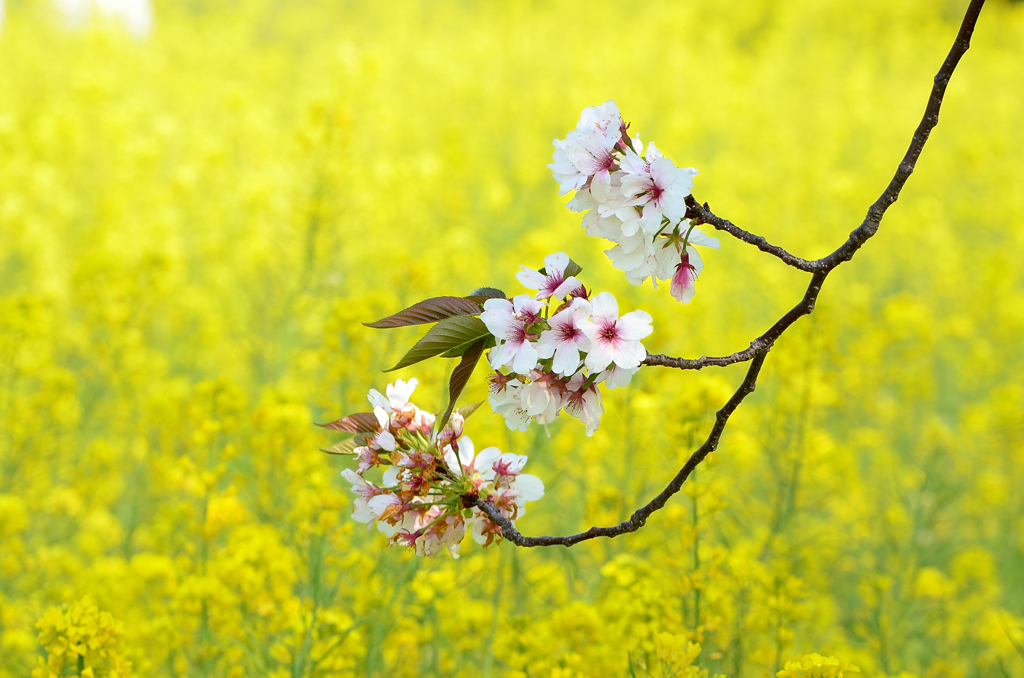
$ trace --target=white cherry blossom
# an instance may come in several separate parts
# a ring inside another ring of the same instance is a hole
[[[594,185],[595,198],[602,201],[611,196],[611,172],[618,168],[613,152],[620,143],[623,128],[618,109],[614,102],[610,100],[599,106],[584,109],[575,129],[568,133],[566,139],[553,141],[555,148],[552,164],[548,165],[560,185],[560,194],[584,188],[590,182]]]
[[[351,491],[356,494],[356,498],[353,504],[353,509],[352,516],[354,520],[363,523],[368,523],[374,519],[374,515],[370,510],[368,506],[369,500],[382,492],[378,487],[365,480],[357,473],[349,469],[345,469],[341,473],[345,480],[351,483]]]
[[[639,366],[648,353],[639,341],[653,332],[651,315],[641,310],[633,311],[621,317],[618,316],[618,305],[615,299],[610,293],[602,292],[593,300],[593,314],[590,320],[583,323],[583,330],[591,341],[591,348],[585,360],[585,366],[592,372],[602,371],[613,362],[620,367],[631,368]]]
[[[566,413],[578,419],[586,425],[586,434],[589,438],[597,431],[603,411],[603,404],[596,383],[584,386],[586,379],[581,373],[576,375],[570,382],[568,386],[569,393],[565,407]]]
[[[396,449],[396,440],[393,434],[389,429],[389,418],[382,407],[376,407],[373,412],[381,430],[376,433],[369,445],[370,449],[393,451]]]
[[[581,129],[596,128],[603,132],[610,130],[620,131],[622,124],[620,111],[613,100],[609,100],[597,106],[591,106],[584,109],[577,124],[577,129]]]
[[[687,241],[686,199],[690,196],[698,170],[691,167],[678,167],[651,142],[645,149],[639,138],[629,139],[617,107],[610,101],[587,109],[582,112],[576,129],[569,132],[564,140],[555,140],[555,162],[551,166],[562,192],[577,191],[566,207],[584,213],[583,226],[588,234],[610,240],[615,245],[606,251],[614,266],[623,271],[631,284],[641,285],[650,277],[656,289],[660,281],[672,280],[672,294],[686,303],[693,295],[693,280],[700,271],[700,257],[692,252],[689,244],[702,245],[703,234],[694,231],[694,239]],[[681,266],[682,254],[688,254],[690,267]]]
[[[389,414],[402,411],[408,406],[412,394],[418,384],[418,379],[412,378],[408,382],[398,379],[386,387],[386,397],[374,389],[370,389],[368,399],[375,408],[379,407]]]
[[[686,209],[685,200],[693,186],[693,178],[698,172],[692,168],[676,168],[671,160],[660,155],[652,142],[648,147],[647,159],[642,160],[631,150],[627,150],[622,169],[625,174],[621,181],[621,191],[628,205],[642,208],[641,228],[650,236],[661,230],[663,216],[674,224],[685,217]]]
[[[613,153],[621,138],[619,129],[600,130],[594,127],[570,132],[566,140],[565,151],[570,163],[579,171],[580,175],[589,177],[593,197],[601,203],[611,198],[611,172],[618,169],[617,159]]]
[[[623,368],[618,366],[613,363],[604,371],[599,374],[596,383],[605,383],[609,390],[628,386],[632,377],[639,371],[640,367],[628,368]]]
[[[539,290],[535,298],[539,300],[551,297],[561,300],[581,286],[580,281],[572,276],[565,277],[565,271],[570,261],[568,255],[563,252],[547,255],[544,260],[545,265],[543,274],[538,271],[530,269],[525,266],[520,266],[521,270],[515,276],[525,288]]]
[[[591,304],[585,298],[575,298],[570,306],[548,318],[549,329],[542,332],[537,343],[538,356],[543,359],[553,358],[551,369],[556,374],[560,374],[567,377],[576,372],[581,362],[580,353],[588,351],[590,347],[590,341],[583,331],[580,324],[591,315]]]
[[[525,432],[528,428],[532,418],[525,410],[520,399],[521,387],[510,384],[503,390],[489,396],[488,401],[494,412],[503,416],[508,429]]]
[[[563,404],[563,398],[564,388],[556,381],[552,380],[548,374],[543,373],[538,370],[532,370],[530,375],[533,380],[522,387],[519,391],[519,398],[522,409],[530,416],[543,425],[550,423],[555,419]]]
[[[587,182],[589,177],[581,172],[570,162],[566,148],[566,140],[554,139],[553,143],[555,150],[553,156],[553,162],[547,166],[553,173],[555,179],[559,184],[559,194],[563,195],[571,191],[581,189]]]
[[[484,311],[480,317],[490,331],[500,342],[489,354],[488,361],[495,370],[509,365],[517,373],[523,374],[534,368],[538,359],[537,351],[531,340],[535,338],[528,333],[529,326],[537,320],[543,307],[543,303],[526,294],[515,297],[511,303],[506,299],[488,299],[484,305]]]

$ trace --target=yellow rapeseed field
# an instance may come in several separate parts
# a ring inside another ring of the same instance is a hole
[[[804,257],[821,257],[843,241],[890,179],[923,110],[933,76],[952,43],[967,0],[720,0],[545,2],[192,0],[157,2],[149,37],[134,36],[110,19],[68,28],[48,0],[8,0],[0,34],[0,676],[267,676],[752,677],[1005,678],[1024,675],[1024,133],[1024,2],[990,0],[915,173],[874,239],[828,280],[813,316],[800,321],[769,354],[758,389],[735,415],[718,449],[670,504],[636,534],[546,550],[464,543],[462,558],[417,558],[350,519],[352,496],[339,474],[352,460],[318,452],[338,438],[312,424],[367,409],[366,393],[398,377],[420,379],[415,402],[439,412],[446,403],[449,359],[382,374],[419,335],[415,329],[372,330],[361,325],[424,298],[492,286],[519,294],[514,272],[562,250],[582,265],[584,282],[654,316],[648,351],[691,358],[739,350],[800,298],[808,277],[722,233],[722,249],[707,252],[696,298],[684,307],[661,288],[630,286],[568,210],[546,165],[583,108],[613,98],[634,129],[681,165],[699,168],[694,195],[715,212]],[[592,438],[570,417],[517,434],[485,406],[466,423],[475,444],[528,455],[547,492],[517,524],[526,535],[566,534],[621,521],[661,489],[707,432],[714,412],[742,379],[743,365],[689,372],[644,367],[629,388],[606,392],[604,420]],[[466,403],[487,395],[482,369],[467,389]]]

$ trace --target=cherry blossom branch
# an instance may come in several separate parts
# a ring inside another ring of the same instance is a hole
[[[568,546],[599,537],[612,537],[640,530],[650,515],[664,506],[706,456],[716,449],[729,418],[746,396],[755,390],[758,376],[767,354],[781,335],[800,318],[811,313],[827,275],[844,262],[851,260],[856,252],[875,234],[886,211],[896,200],[914,169],[932,129],[936,126],[944,93],[954,70],[970,45],[970,40],[985,0],[971,0],[955,40],[934,81],[923,117],[914,133],[909,147],[888,185],[879,198],[870,206],[864,219],[843,244],[830,254],[817,260],[802,259],[731,223],[714,215],[706,205],[700,206],[692,198],[687,202],[689,215],[775,256],[790,266],[813,274],[810,283],[801,300],[745,349],[727,356],[689,359],[650,354],[643,364],[698,370],[706,366],[723,366],[750,361],[745,378],[729,400],[716,414],[715,422],[706,440],[691,456],[668,485],[646,505],[634,512],[628,520],[613,526],[593,527],[582,533],[561,537],[551,536],[529,537],[522,535],[493,503],[473,496],[469,501],[501,527],[503,537],[522,547],[562,545]]]

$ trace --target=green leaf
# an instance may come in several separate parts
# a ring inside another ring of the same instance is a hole
[[[374,414],[370,412],[368,413],[359,413],[348,415],[330,423],[320,424],[315,425],[329,429],[353,433],[374,433],[378,428],[378,423]]]
[[[466,419],[471,415],[478,409],[480,408],[484,401],[479,401],[479,402],[457,408],[455,412],[459,413],[464,419]]]
[[[484,287],[474,291],[465,298],[482,306],[489,299],[503,299],[507,298],[504,292],[496,288]]]
[[[349,455],[354,454],[357,447],[365,446],[366,442],[365,438],[360,436],[356,436],[335,444],[328,448],[321,449],[322,452],[334,455]]]
[[[439,322],[426,333],[406,354],[395,366],[384,372],[389,372],[418,363],[428,358],[450,352],[454,355],[463,355],[469,347],[478,342],[487,343],[483,341],[491,335],[485,324],[477,317],[465,315],[448,317]]]
[[[461,357],[469,350],[472,345],[468,343],[467,345],[463,345],[450,350],[440,356],[444,358],[448,358]],[[489,335],[485,346],[485,350],[496,345],[496,341],[493,335]]]
[[[362,323],[366,326],[374,328],[392,328],[433,323],[450,317],[462,315],[478,315],[482,310],[479,303],[467,298],[451,296],[443,296],[424,300],[395,314],[371,323]]]
[[[465,388],[482,355],[486,345],[486,339],[481,339],[470,347],[462,357],[460,362],[453,371],[450,379],[449,394],[449,403],[435,430],[441,431],[451,416],[458,398]]]

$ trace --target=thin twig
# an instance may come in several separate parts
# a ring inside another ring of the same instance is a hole
[[[955,41],[935,78],[923,118],[914,132],[909,148],[884,192],[868,209],[866,217],[843,244],[829,255],[816,260],[803,259],[767,242],[764,238],[748,232],[713,214],[705,203],[702,207],[692,198],[688,199],[688,215],[700,223],[708,223],[802,271],[812,273],[811,281],[801,300],[745,349],[727,356],[690,359],[650,354],[643,364],[697,370],[707,366],[723,366],[750,361],[745,378],[729,400],[717,413],[715,422],[706,440],[691,456],[664,490],[624,522],[610,527],[593,527],[582,533],[559,537],[550,536],[526,537],[489,501],[474,498],[471,503],[479,508],[501,527],[503,536],[514,544],[525,547],[560,545],[567,546],[598,537],[612,537],[640,530],[650,515],[664,506],[706,456],[716,449],[729,418],[746,396],[755,391],[756,381],[767,354],[781,335],[800,318],[811,313],[827,275],[842,263],[850,260],[866,241],[876,234],[885,212],[896,200],[914,169],[932,129],[937,125],[942,100],[952,73],[969,46],[971,37],[985,0],[971,0]]]
[[[723,357],[703,357],[696,359],[677,358],[658,354],[648,355],[642,364],[650,366],[662,366],[683,369],[694,369],[699,370],[706,366],[725,366],[750,361],[760,352],[770,349],[778,338],[799,318],[812,312],[827,272],[818,272],[813,275],[810,283],[801,301],[777,321],[763,334],[754,340],[747,349]]]
[[[784,249],[770,244],[764,237],[751,233],[740,228],[731,222],[712,213],[707,203],[700,205],[691,195],[686,198],[687,211],[686,216],[697,224],[707,223],[719,230],[725,231],[734,237],[778,258],[790,266],[806,272],[813,272],[817,270],[816,263],[793,255]]]

